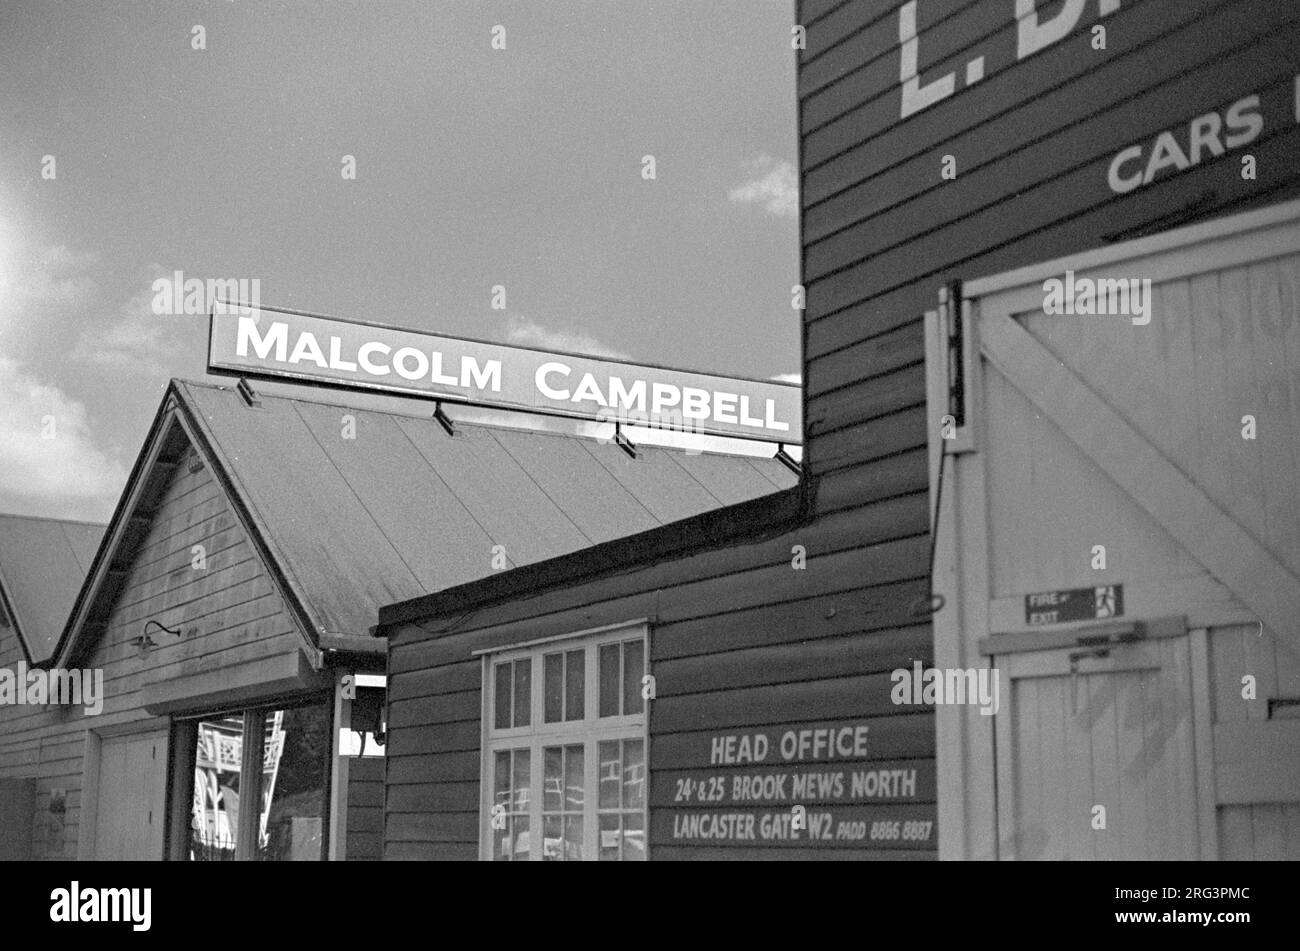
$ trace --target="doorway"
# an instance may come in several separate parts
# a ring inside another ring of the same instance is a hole
[[[94,814],[87,819],[94,825],[88,837],[94,860],[129,861],[162,860],[164,848],[168,737],[167,729],[101,738],[91,733],[89,743],[98,745],[97,756],[92,748],[88,761],[96,767],[86,791],[94,806]]]

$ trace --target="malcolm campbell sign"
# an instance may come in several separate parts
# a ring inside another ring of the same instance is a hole
[[[368,390],[554,415],[792,444],[801,442],[801,394],[798,385],[733,378],[471,340],[258,307],[215,307],[211,318],[208,367],[214,373]]]

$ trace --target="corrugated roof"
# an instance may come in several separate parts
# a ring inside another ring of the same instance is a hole
[[[81,587],[105,528],[102,524],[0,514],[0,588],[29,661],[33,663],[42,663],[52,656],[71,607]]]
[[[797,477],[776,460],[641,446],[633,460],[616,445],[562,433],[460,423],[450,437],[434,419],[261,393],[261,406],[249,407],[231,388],[177,381],[174,386],[301,604],[323,633],[364,634],[378,621],[378,608],[494,574],[493,555],[500,552],[509,568],[541,561],[793,486]],[[346,415],[352,417],[355,438],[345,438]]]

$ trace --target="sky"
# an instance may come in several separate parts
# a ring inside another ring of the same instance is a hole
[[[285,3],[242,0],[5,0],[0,5],[0,511],[107,521],[171,376],[231,384],[206,374],[206,317],[154,315],[152,282],[180,270],[185,278],[259,280],[261,304],[445,333],[748,377],[798,379],[799,312],[791,308],[791,287],[799,281],[793,7],[791,0],[456,0]],[[493,286],[505,287],[505,309],[492,308]],[[643,177],[646,155],[654,158],[654,180]]]

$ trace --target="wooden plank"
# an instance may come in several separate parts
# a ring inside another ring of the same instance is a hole
[[[401,861],[473,861],[478,859],[478,845],[476,841],[472,843],[432,842],[412,842],[394,841],[390,839],[384,844],[384,860]]]
[[[481,767],[479,751],[445,753],[430,755],[410,755],[398,756],[388,749],[386,757],[386,782],[391,785],[437,782],[478,781]]]
[[[913,661],[924,663],[932,651],[929,641],[929,625],[890,634],[851,635],[832,639],[757,647],[654,663],[657,697],[664,698],[676,695],[763,685],[797,682],[906,668],[910,671]]]
[[[446,812],[433,814],[390,812],[386,813],[385,834],[386,842],[437,842],[474,843],[477,849],[479,816],[477,811],[469,812]]]
[[[926,595],[925,580],[911,580],[811,598],[773,606],[766,605],[734,611],[726,614],[655,627],[651,642],[651,663],[678,657],[704,655],[745,645],[755,647],[789,642],[792,631],[797,631],[803,642],[825,637],[834,637],[853,632],[877,631],[882,636],[902,635],[905,628],[915,640],[908,649],[924,654],[933,648],[928,625],[916,626],[911,607]]]
[[[1107,474],[1198,560],[1210,570],[1276,631],[1287,630],[1284,619],[1300,615],[1300,580],[1185,476],[1166,461],[1129,423],[1007,316],[984,315],[980,328],[981,350],[998,371],[1026,395]],[[1290,636],[1300,645],[1300,631]]]
[[[478,780],[467,782],[427,782],[416,785],[393,785],[389,787],[387,807],[389,811],[398,813],[445,812],[470,812],[478,808],[480,786]]]
[[[428,726],[471,719],[479,715],[481,706],[480,689],[457,693],[389,702],[389,729]]]
[[[1241,721],[1216,724],[1214,729],[1215,783],[1218,803],[1225,805],[1240,805],[1258,803],[1300,803],[1300,720],[1274,720],[1269,721]]]
[[[922,406],[925,400],[924,365],[919,362],[874,377],[875,368],[868,364],[858,367],[859,376],[870,377],[859,381],[850,381],[849,385],[817,395],[815,400],[810,398],[807,425],[808,434],[819,437],[837,428],[890,415],[909,408]]]
[[[825,680],[660,698],[651,706],[651,734],[698,729],[705,725],[722,728],[789,722],[802,718],[866,718],[900,711],[890,700],[891,680],[888,673]]]

